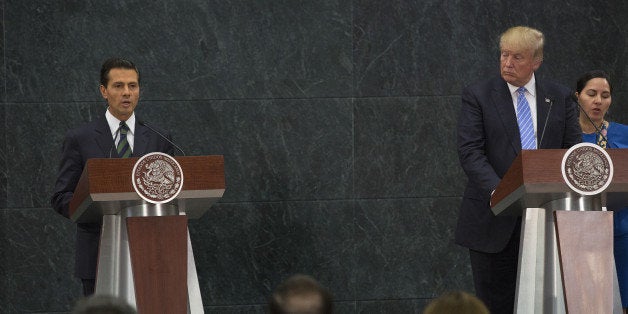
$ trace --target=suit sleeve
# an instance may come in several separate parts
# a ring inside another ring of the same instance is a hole
[[[577,144],[582,142],[582,130],[579,123],[578,119],[579,115],[579,107],[570,93],[565,96],[565,129],[562,148],[569,148]]]
[[[487,136],[485,130],[485,113],[483,112],[486,108],[480,102],[477,96],[470,88],[466,88],[462,94],[462,104],[458,121],[457,131],[458,153],[461,165],[469,180],[469,184],[486,191],[488,193],[494,190],[500,181],[500,179],[495,170],[490,163],[486,154],[487,140]]]
[[[54,191],[51,201],[52,208],[60,214],[69,219],[69,204],[74,191],[82,173],[83,167],[83,160],[81,156],[76,138],[71,131],[65,137],[62,150],[62,157],[60,162],[58,176],[55,184]]]

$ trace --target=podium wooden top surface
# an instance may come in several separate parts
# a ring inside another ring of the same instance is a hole
[[[577,196],[564,181],[561,168],[563,156],[568,149],[543,149],[539,150],[523,150],[515,160],[497,187],[491,199],[492,211],[497,215],[520,215],[523,209],[537,207],[554,200]],[[621,207],[628,205],[628,149],[608,149],[607,151],[613,163],[614,173],[611,183],[607,189],[598,196],[602,199],[602,205],[610,208]]]
[[[117,214],[122,209],[147,203],[135,192],[131,179],[134,166],[139,158],[99,158],[89,159],[84,169],[70,204],[70,218],[76,222],[93,222],[100,221],[102,215]],[[222,155],[212,155],[208,156],[189,156],[175,157],[182,169],[184,179],[182,188],[177,198],[169,203],[186,212],[190,219],[199,218],[216,201],[221,198],[225,190],[224,159]]]

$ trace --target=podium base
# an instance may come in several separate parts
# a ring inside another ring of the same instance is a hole
[[[599,204],[599,199],[586,197],[578,197],[557,200],[546,204],[541,208],[526,208],[523,213],[515,305],[514,313],[545,313],[558,314],[567,313],[563,280],[556,231],[556,222],[553,211],[578,211],[607,210]],[[612,304],[608,305],[613,314],[622,314],[622,309],[614,263],[612,263],[613,285],[613,293]],[[569,313],[578,313],[575,308],[570,308]],[[609,259],[613,259],[611,253]],[[612,228],[612,223],[608,228]]]
[[[127,227],[127,218],[134,217],[175,216],[181,215],[175,206],[159,204],[157,205],[145,204],[138,206],[133,206],[121,211],[120,215],[104,215],[103,219],[99,252],[95,293],[118,296],[137,309],[138,308],[135,281],[133,272],[129,242],[129,233]],[[190,237],[186,226],[187,250],[187,309],[186,313],[204,313]]]

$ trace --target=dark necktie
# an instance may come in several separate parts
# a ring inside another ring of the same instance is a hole
[[[120,137],[117,147],[118,156],[121,158],[127,158],[131,156],[132,152],[132,151],[128,142],[127,138],[127,134],[129,130],[129,129],[125,122],[121,120],[119,129]]]

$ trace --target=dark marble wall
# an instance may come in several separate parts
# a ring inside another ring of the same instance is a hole
[[[522,23],[540,28],[547,36],[545,61],[538,74],[572,86],[580,72],[594,68],[608,69],[615,80],[613,119],[628,124],[628,109],[622,106],[628,100],[627,59],[628,5],[622,1],[592,2],[580,0],[548,1],[534,0],[519,4],[520,12],[503,1],[288,1],[124,1],[69,0],[65,1],[0,0],[0,47],[0,161],[0,313],[67,313],[80,293],[80,284],[72,277],[74,225],[51,210],[48,201],[54,183],[62,139],[68,129],[103,115],[105,108],[97,87],[101,61],[115,54],[135,61],[142,72],[142,98],[137,112],[143,119],[171,130],[177,143],[190,155],[220,154],[225,156],[227,189],[223,198],[203,218],[189,223],[204,304],[208,313],[263,313],[267,296],[281,280],[298,271],[315,276],[334,293],[339,313],[419,313],[430,298],[451,289],[473,290],[466,251],[451,241],[465,178],[457,162],[454,131],[461,89],[470,82],[498,73],[497,37],[508,27]]]

